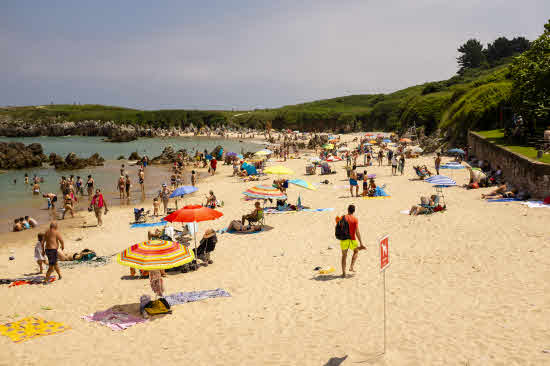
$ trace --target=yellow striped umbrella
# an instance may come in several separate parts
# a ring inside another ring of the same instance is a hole
[[[182,244],[176,242],[161,240],[150,240],[135,244],[118,254],[116,258],[118,263],[127,266],[147,271],[167,269],[181,266],[194,260],[194,253]]]

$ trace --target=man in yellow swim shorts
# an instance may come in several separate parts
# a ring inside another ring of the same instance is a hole
[[[353,254],[349,270],[351,272],[355,272],[354,268],[358,255],[359,251],[367,248],[363,245],[360,233],[358,227],[358,219],[354,215],[355,209],[355,205],[348,205],[348,214],[344,216],[344,217],[348,224],[349,228],[349,235],[350,239],[342,240],[340,242],[342,253],[341,263],[342,267],[342,277],[345,278],[346,276],[346,270],[347,254],[348,250],[352,250]]]

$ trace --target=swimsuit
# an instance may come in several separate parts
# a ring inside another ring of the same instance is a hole
[[[57,258],[58,252],[57,254],[57,249],[45,249],[45,252],[48,259],[48,264],[51,265],[55,265],[57,262]]]
[[[358,186],[357,180],[351,178],[350,177],[349,182],[351,186]]]

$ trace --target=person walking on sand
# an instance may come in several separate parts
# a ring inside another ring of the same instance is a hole
[[[162,189],[159,193],[159,198],[161,198],[163,204],[163,208],[164,214],[167,214],[170,195],[170,191],[166,184],[164,182],[162,185]]]
[[[49,283],[48,282],[49,277],[55,268],[58,275],[58,280],[61,280],[62,277],[60,271],[57,261],[58,249],[60,245],[62,250],[64,250],[64,242],[58,230],[57,224],[54,220],[50,224],[50,228],[46,232],[42,240],[42,254],[47,256],[48,260],[48,267],[45,278],[45,283]]]
[[[95,183],[93,177],[92,179],[92,175],[88,175],[87,183],[86,184],[87,190],[87,194],[90,200],[92,197]]]
[[[392,174],[392,175],[396,175],[397,173],[397,163],[398,165],[397,159],[395,154],[393,154],[391,158]]]
[[[42,274],[43,272],[43,267],[46,263],[46,258],[43,252],[43,247],[44,233],[38,233],[38,240],[36,244],[35,243],[34,257],[39,267],[40,272],[38,273]]]
[[[435,166],[436,174],[439,175],[440,166],[441,162],[441,157],[439,151],[435,159]]]
[[[401,175],[405,174],[404,173],[405,161],[405,157],[403,153],[400,155],[399,162],[399,170]]]
[[[125,198],[125,179],[123,175],[121,175],[118,180],[117,184],[117,188],[119,192],[119,197],[121,200]]]
[[[383,152],[381,148],[378,152],[378,161],[379,167],[382,166],[383,160]]]
[[[356,197],[359,197],[359,188],[357,180],[358,179],[356,170],[356,166],[354,165],[351,170],[349,178],[350,190],[351,197],[353,197],[353,190],[355,187]]]
[[[144,183],[144,171],[142,167],[139,171],[138,176],[140,186],[141,190],[141,192],[144,196],[145,192]]]
[[[100,189],[96,189],[96,192],[91,201],[90,208],[90,210],[93,210],[97,219],[98,223],[98,226],[102,226],[102,216],[103,214],[107,214],[108,210],[107,204],[102,194]],[[104,211],[101,210],[103,209]]]
[[[342,252],[341,262],[342,270],[342,277],[345,278],[346,276],[346,267],[348,249],[353,251],[352,259],[349,270],[351,272],[355,272],[354,267],[358,256],[359,250],[363,250],[367,247],[363,245],[358,225],[358,219],[354,215],[355,209],[355,205],[348,205],[348,214],[342,217],[337,217],[337,226],[341,220],[345,220],[347,223],[349,232],[348,235],[349,239],[340,240],[340,245]],[[359,246],[357,239],[359,240]]]
[[[126,198],[129,199],[130,197],[131,180],[130,179],[128,174],[126,174],[125,179],[125,186]]]

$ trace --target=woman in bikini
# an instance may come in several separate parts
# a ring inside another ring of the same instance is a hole
[[[119,190],[119,197],[121,200],[125,198],[125,180],[124,176],[121,175],[119,178],[117,185],[117,189]]]

